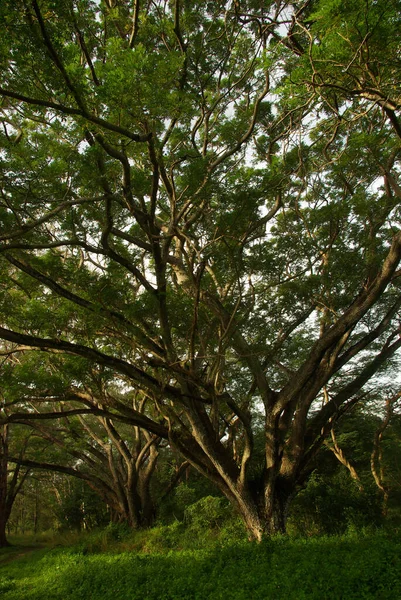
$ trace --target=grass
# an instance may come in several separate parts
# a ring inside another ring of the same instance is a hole
[[[75,540],[75,545],[40,548],[17,558],[18,552],[16,548],[0,550],[0,595],[3,600],[38,600],[44,598],[48,600],[198,600],[247,600],[254,599],[335,600],[392,599],[401,597],[401,542],[382,533],[349,536],[296,539],[280,537],[257,544],[238,539],[231,541],[227,536],[205,536],[199,531],[197,536],[185,537],[185,531],[170,526],[136,534],[125,534],[112,529]],[[207,547],[202,549],[203,536]]]

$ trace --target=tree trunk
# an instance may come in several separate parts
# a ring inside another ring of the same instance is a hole
[[[6,533],[7,519],[6,519],[4,514],[0,512],[0,548],[6,547],[10,545],[7,539]]]
[[[250,540],[254,540],[260,542],[264,535],[264,526],[263,517],[258,512],[256,504],[252,504],[244,503],[239,510],[240,515],[242,518],[248,532],[248,536]]]
[[[139,482],[139,486],[138,496],[140,500],[141,508],[141,526],[146,528],[152,526],[155,520],[156,514],[156,509],[152,497],[150,490],[150,484],[148,479],[143,480],[143,477]]]
[[[286,533],[286,525],[289,503],[295,492],[286,487],[283,489],[276,484],[273,491],[261,484],[255,489],[249,490],[247,485],[243,490],[238,487],[228,489],[224,487],[219,488],[241,517],[248,532],[249,539],[260,542],[265,537]]]
[[[249,535],[249,539],[260,542],[263,538],[278,534],[285,534],[287,517],[288,502],[283,502],[276,497],[268,502],[270,506],[266,507],[260,506],[255,502],[242,502],[241,506],[235,502],[236,508],[243,520]]]
[[[10,509],[8,501],[7,503],[6,489],[3,484],[0,488],[0,548],[5,547],[10,545],[7,540],[6,531],[9,515],[10,517]]]
[[[8,463],[8,428],[5,424],[0,432],[0,548],[9,545],[6,538],[6,528],[9,515],[7,496],[7,485]]]
[[[264,528],[265,533],[269,535],[282,534],[286,534],[286,528],[288,512],[288,508],[290,503],[290,496],[279,491],[276,491],[275,493],[266,499],[266,514]]]
[[[1,500],[3,500],[1,496],[1,489],[0,491],[0,548],[5,547],[9,545],[6,534],[6,530],[8,518],[7,510],[5,504],[7,504]]]

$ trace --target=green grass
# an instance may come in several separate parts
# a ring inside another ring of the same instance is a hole
[[[163,532],[163,527],[152,533],[158,544],[158,550],[152,549],[152,541],[146,546],[145,535],[116,540],[112,551],[100,552],[93,540],[97,536],[90,536],[73,547],[59,547],[34,550],[19,558],[10,559],[17,552],[15,548],[0,550],[0,595],[3,600],[80,600],[171,600],[175,599],[190,600],[243,600],[255,599],[290,600],[335,600],[392,599],[401,597],[401,542],[379,533],[362,536],[327,537],[303,539],[277,538],[258,544],[241,541],[233,542],[209,539],[207,549],[201,549],[201,534],[198,540],[193,539],[193,549],[171,549],[171,539],[163,550],[159,537]]]

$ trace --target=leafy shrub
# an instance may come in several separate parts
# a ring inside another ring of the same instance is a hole
[[[90,554],[94,553],[105,552],[111,549],[115,549],[116,545],[123,541],[128,537],[132,536],[133,530],[126,524],[109,523],[105,528],[96,530],[80,537],[79,541],[72,547],[75,547],[77,552],[84,554]]]
[[[14,579],[10,578],[6,576],[7,577],[3,577],[0,581],[0,595],[14,589],[16,586]]]
[[[199,500],[185,509],[184,516],[184,521],[190,528],[198,530],[203,530],[220,527],[224,521],[231,517],[232,513],[228,504],[223,498],[208,496]]]
[[[195,489],[183,482],[181,482],[170,496],[165,500],[164,500],[159,509],[158,518],[158,522],[164,525],[167,525],[175,521],[182,521],[184,518],[184,513],[187,506],[195,502],[197,495]]]
[[[71,483],[71,489],[69,493],[64,496],[57,510],[57,516],[60,530],[67,530],[71,531],[85,529],[89,530],[106,525],[109,519],[105,505],[96,493],[80,481],[74,479]]]
[[[382,525],[382,519],[380,502],[374,490],[360,491],[345,470],[341,470],[330,478],[319,475],[313,475],[304,490],[299,493],[290,506],[290,513],[288,523],[288,530],[290,534],[312,535],[339,534],[345,533],[349,529],[359,530],[369,526],[378,527]]]

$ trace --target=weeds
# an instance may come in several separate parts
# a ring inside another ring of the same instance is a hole
[[[51,600],[145,600],[196,600],[241,599],[330,600],[374,600],[401,597],[401,543],[381,533],[352,536],[290,539],[286,537],[273,538],[259,544],[235,540],[221,542],[220,536],[216,536],[213,543],[209,539],[207,548],[178,549],[179,543],[189,546],[188,540],[178,524],[132,535],[117,528],[82,539],[77,545],[36,551],[19,559],[0,566],[0,591],[2,600],[38,600],[44,598]],[[201,535],[193,546],[200,546]]]

